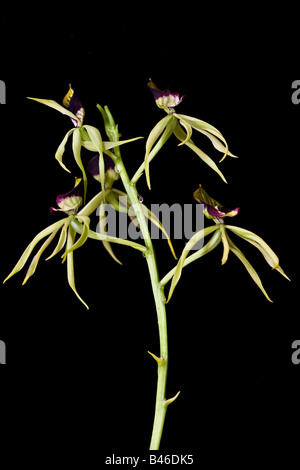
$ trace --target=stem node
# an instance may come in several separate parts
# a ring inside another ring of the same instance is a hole
[[[165,398],[164,405],[166,407],[170,406],[168,405],[174,402],[179,395],[180,394],[180,390],[175,396],[167,400]]]
[[[163,364],[165,361],[166,360],[162,357],[158,357],[149,351],[147,351],[155,360],[159,366]]]

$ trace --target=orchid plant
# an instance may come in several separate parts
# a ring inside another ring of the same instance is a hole
[[[177,260],[170,238],[159,219],[144,205],[136,187],[139,178],[145,173],[147,183],[150,190],[150,163],[172,136],[179,140],[179,145],[188,147],[226,182],[225,177],[213,159],[198,147],[191,138],[194,130],[208,138],[216,150],[222,153],[221,162],[227,155],[237,158],[229,151],[227,142],[219,130],[202,120],[177,113],[175,109],[184,98],[168,90],[160,91],[150,79],[148,86],[158,107],[167,113],[153,128],[146,141],[144,160],[134,175],[130,178],[123,163],[120,147],[132,143],[141,137],[120,141],[118,128],[108,107],[97,106],[103,119],[105,132],[108,140],[104,140],[98,128],[84,123],[85,113],[84,107],[71,86],[61,105],[53,100],[29,98],[68,116],[74,125],[64,137],[54,156],[65,171],[70,172],[63,160],[66,150],[67,141],[72,137],[72,151],[80,176],[76,175],[74,187],[65,194],[57,196],[56,201],[57,207],[51,207],[50,212],[56,218],[61,212],[63,216],[38,233],[24,251],[19,260],[4,282],[20,271],[26,264],[37,245],[43,241],[28,267],[23,284],[35,273],[40,257],[57,236],[58,240],[48,259],[62,252],[62,263],[66,262],[68,283],[78,298],[88,310],[88,305],[79,295],[75,285],[74,254],[89,238],[101,241],[104,247],[115,261],[120,263],[113,250],[112,245],[117,244],[125,245],[142,252],[148,266],[158,321],[160,348],[159,356],[149,352],[156,362],[158,372],[156,402],[152,435],[150,445],[151,450],[159,450],[167,408],[178,396],[180,392],[166,400],[166,384],[168,364],[168,343],[166,305],[171,299],[175,288],[180,279],[184,267],[202,257],[221,245],[223,246],[222,264],[226,263],[230,252],[236,255],[267,299],[271,301],[256,271],[242,252],[233,242],[229,233],[236,235],[257,248],[271,267],[288,279],[279,264],[278,257],[262,238],[249,230],[224,223],[225,218],[238,216],[239,208],[229,210],[208,195],[201,185],[193,193],[195,200],[202,205],[205,216],[214,223],[197,232],[188,242]],[[139,228],[142,234],[143,243],[112,236],[107,232],[105,217],[105,207],[110,204],[116,211],[125,212]],[[160,280],[155,253],[148,227],[148,219],[159,228],[165,235],[172,253],[177,262],[176,266]],[[87,202],[87,190],[90,175],[100,183],[99,191]],[[98,210],[99,222],[97,232],[90,229],[90,216]],[[199,240],[211,236],[205,245],[191,255],[189,253]],[[87,149],[92,155],[87,165],[82,158],[82,148]],[[167,300],[165,294],[165,287],[171,281]],[[118,189],[114,186],[121,180],[123,189]]]

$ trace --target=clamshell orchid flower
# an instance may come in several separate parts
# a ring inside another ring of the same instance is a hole
[[[149,164],[152,160],[167,141],[173,135],[180,141],[179,146],[186,145],[195,153],[212,169],[226,182],[225,177],[216,164],[208,155],[195,145],[191,138],[194,130],[195,130],[209,138],[214,148],[223,154],[220,163],[228,155],[238,158],[229,151],[227,142],[219,130],[205,121],[189,116],[181,114],[175,113],[175,107],[181,103],[184,96],[180,98],[178,93],[173,93],[168,90],[161,91],[156,86],[151,79],[147,85],[152,94],[158,107],[167,112],[167,115],[156,124],[150,133],[146,142],[146,148],[144,162],[137,171],[131,181],[135,184],[145,170],[147,184],[151,189],[150,180]]]
[[[96,127],[89,125],[83,123],[85,112],[80,100],[70,85],[69,90],[63,99],[63,106],[52,100],[33,98],[29,98],[54,109],[65,115],[69,116],[74,124],[74,128],[70,129],[66,134],[56,151],[55,156],[56,159],[64,170],[70,173],[70,171],[63,162],[63,158],[68,139],[72,134],[72,149],[75,161],[77,165],[81,170],[84,190],[83,191],[83,201],[85,204],[87,189],[87,177],[85,168],[82,160],[81,151],[82,147],[93,152],[97,152],[99,156],[100,180],[103,191],[105,188],[105,173],[104,152],[108,152],[111,155],[110,149],[140,139],[141,137],[115,142],[103,142],[100,131]]]
[[[174,113],[174,108],[181,103],[184,97],[183,95],[180,99],[180,97],[178,93],[171,93],[169,89],[163,90],[159,90],[152,80],[150,79],[147,85],[153,96],[155,100],[156,105],[160,108],[165,110],[170,113]]]
[[[74,267],[73,252],[85,243],[88,237],[90,220],[89,217],[77,215],[79,207],[82,205],[83,198],[79,191],[79,185],[82,180],[76,178],[74,188],[65,194],[57,196],[56,201],[60,208],[49,208],[52,214],[58,211],[64,212],[67,216],[55,222],[43,230],[37,235],[34,238],[24,251],[18,262],[11,272],[7,277],[4,282],[22,269],[26,263],[35,247],[42,239],[47,238],[33,258],[30,264],[23,282],[23,286],[34,273],[42,254],[50,244],[60,231],[59,239],[55,248],[47,260],[53,257],[57,254],[65,247],[65,250],[62,256],[62,262],[67,261],[67,277],[69,285],[83,304],[88,308],[87,304],[83,300],[79,295],[76,289],[75,284]],[[83,227],[81,236],[75,242],[76,230],[71,226],[76,217],[76,223]]]
[[[221,204],[209,196],[204,190],[200,184],[198,190],[194,192],[194,197],[199,203],[203,205],[203,211],[206,217],[214,220],[218,223],[223,223],[223,217],[232,217],[236,216],[239,212],[239,208],[238,207],[234,209],[230,210],[221,205]]]
[[[116,181],[120,178],[120,174],[115,170],[115,164],[111,157],[105,154],[104,155],[104,160],[105,182],[105,189],[111,189],[115,181]],[[92,175],[91,176],[95,179],[101,183],[100,175],[99,160],[99,154],[97,154],[92,157],[88,163],[87,168],[87,173]]]
[[[71,118],[72,121],[75,127],[79,127],[82,126],[85,113],[85,111],[80,100],[75,93],[70,84],[69,86],[69,90],[68,92],[63,99],[63,106],[74,114],[77,118],[78,119]]]
[[[265,290],[257,273],[251,264],[245,256],[233,242],[229,236],[228,232],[232,232],[251,244],[259,250],[269,265],[289,280],[287,276],[279,265],[279,259],[275,253],[263,239],[251,231],[235,226],[224,224],[224,217],[233,217],[238,214],[239,209],[230,210],[226,209],[208,195],[201,186],[194,192],[194,197],[199,203],[203,205],[205,215],[214,220],[215,225],[204,228],[195,234],[188,242],[183,250],[177,265],[160,283],[164,286],[168,281],[172,279],[168,300],[169,301],[180,278],[183,267],[200,258],[214,249],[221,243],[223,244],[223,254],[221,262],[222,266],[226,263],[230,251],[234,253],[244,266],[253,280],[271,303],[272,301]],[[209,241],[199,250],[189,256],[188,255],[198,241],[211,234],[213,234]]]
[[[73,189],[65,194],[56,196],[56,202],[59,208],[50,207],[50,211],[52,214],[57,211],[61,211],[67,214],[71,215],[75,215],[78,211],[81,205],[82,207],[83,201],[82,194],[79,188],[81,182],[81,178],[75,178],[75,185]]]

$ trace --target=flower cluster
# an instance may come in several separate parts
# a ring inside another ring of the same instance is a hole
[[[17,273],[23,268],[38,243],[46,239],[32,260],[25,276],[23,284],[34,274],[42,254],[56,236],[60,233],[57,244],[52,253],[47,259],[52,258],[64,249],[62,256],[62,262],[67,262],[67,277],[70,286],[83,304],[89,308],[79,295],[75,286],[74,264],[73,255],[74,251],[83,245],[88,238],[100,240],[108,252],[115,261],[121,264],[112,249],[111,242],[126,245],[143,252],[147,251],[145,246],[129,240],[121,239],[107,235],[105,208],[108,203],[116,210],[127,213],[134,224],[138,224],[132,203],[125,192],[114,188],[114,183],[121,178],[116,168],[120,152],[119,147],[124,144],[135,141],[141,137],[120,141],[119,138],[118,129],[107,107],[97,106],[102,115],[106,131],[109,141],[103,141],[98,129],[84,123],[85,111],[78,97],[70,85],[68,92],[63,99],[63,106],[54,101],[34,98],[29,98],[54,109],[69,117],[74,125],[67,133],[56,151],[55,157],[63,169],[70,173],[63,161],[67,140],[72,134],[72,148],[74,159],[82,174],[80,178],[75,178],[75,186],[69,191],[56,197],[57,207],[50,207],[51,214],[64,213],[65,217],[51,224],[34,237],[23,253],[16,265],[7,277],[4,282]],[[148,208],[141,203],[141,208],[145,216],[163,232],[168,242],[173,255],[177,260],[170,238],[159,220]],[[101,184],[101,191],[88,202],[86,201],[87,191],[87,175],[90,175]],[[99,221],[97,232],[90,230],[90,215],[98,209]],[[85,166],[81,154],[82,148],[94,154]],[[76,241],[76,234],[80,235]]]
[[[64,249],[62,256],[62,262],[67,262],[67,277],[70,286],[83,304],[89,308],[79,295],[75,286],[75,282],[73,252],[84,244],[89,237],[102,241],[105,247],[117,262],[110,245],[111,242],[125,244],[140,250],[146,250],[143,246],[133,242],[112,237],[105,234],[105,227],[98,233],[91,231],[89,215],[105,202],[105,195],[112,194],[113,182],[119,179],[119,175],[115,170],[114,156],[113,149],[137,139],[131,139],[124,141],[104,142],[98,129],[92,126],[83,124],[85,111],[79,98],[70,85],[68,92],[63,99],[63,106],[52,100],[29,98],[56,110],[70,118],[74,126],[67,133],[56,151],[55,157],[64,170],[70,172],[63,162],[63,158],[68,138],[72,135],[72,149],[74,158],[82,174],[81,178],[75,178],[75,185],[71,191],[56,197],[57,207],[51,207],[50,212],[54,215],[58,213],[65,213],[65,217],[51,224],[34,237],[23,253],[16,265],[7,277],[4,282],[22,269],[38,243],[46,238],[42,245],[32,260],[27,271],[23,284],[34,274],[41,256],[55,237],[60,233],[57,244],[52,253],[47,259],[52,258]],[[86,205],[87,183],[87,173],[92,176],[100,182],[102,191]],[[89,161],[86,168],[82,161],[81,152],[82,147],[94,153],[97,152]],[[80,236],[76,241],[77,232]],[[80,212],[80,206],[84,206]]]

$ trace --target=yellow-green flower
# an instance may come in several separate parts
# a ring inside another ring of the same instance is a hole
[[[225,177],[216,164],[208,155],[195,145],[191,138],[194,130],[209,138],[214,148],[223,154],[220,162],[228,155],[235,157],[229,150],[227,142],[219,130],[206,122],[196,118],[181,114],[175,113],[175,107],[182,102],[183,97],[180,98],[178,93],[172,93],[168,90],[161,91],[156,86],[151,79],[148,86],[154,97],[156,104],[168,114],[156,124],[150,133],[146,142],[146,146],[144,162],[137,171],[132,179],[132,183],[136,183],[145,170],[147,183],[150,189],[150,178],[149,165],[152,160],[167,141],[173,135],[180,141],[179,146],[185,145],[195,153],[212,169],[226,182]]]
[[[97,152],[99,156],[100,180],[103,192],[105,188],[105,170],[104,153],[108,152],[111,157],[112,154],[111,149],[141,138],[141,137],[130,139],[124,141],[108,142],[103,142],[100,131],[94,126],[83,124],[84,114],[84,109],[78,97],[70,86],[69,90],[63,100],[63,106],[52,100],[33,98],[29,98],[54,109],[65,115],[70,117],[75,127],[68,131],[57,149],[55,156],[56,159],[65,171],[70,172],[63,160],[66,145],[69,138],[72,134],[72,149],[74,158],[77,165],[80,169],[82,173],[83,187],[83,201],[86,202],[87,184],[87,179],[85,167],[82,161],[81,151],[82,147],[93,152]]]
[[[78,187],[80,180],[76,178],[75,185],[73,189],[66,194],[57,196],[57,203],[60,209],[50,208],[51,213],[58,211],[63,211],[68,216],[55,222],[37,234],[25,250],[17,263],[11,272],[4,281],[5,282],[11,277],[17,273],[23,268],[37,244],[46,238],[41,246],[33,258],[30,264],[23,282],[23,286],[36,270],[39,261],[43,253],[55,237],[60,232],[58,242],[51,255],[46,258],[47,260],[55,256],[65,247],[62,259],[63,264],[67,260],[67,275],[68,283],[79,299],[88,309],[87,305],[79,295],[76,289],[75,282],[73,252],[85,243],[89,235],[89,227],[90,221],[89,217],[82,215],[76,215],[82,202],[82,197],[79,192]],[[72,225],[75,220],[82,228],[82,234],[75,242],[76,231]]]
[[[223,206],[221,206],[204,191],[201,185],[194,194],[195,199],[204,205],[204,211],[207,211],[209,217],[214,219],[215,225],[204,228],[195,234],[188,242],[182,252],[181,256],[175,269],[171,271],[171,275],[165,277],[160,284],[165,285],[172,277],[168,300],[169,301],[178,282],[181,276],[183,267],[207,254],[222,243],[223,247],[223,254],[221,262],[223,266],[226,262],[230,252],[234,253],[244,266],[253,280],[257,285],[269,301],[272,302],[263,286],[259,276],[251,264],[238,247],[234,244],[229,235],[230,231],[257,248],[261,253],[269,265],[289,280],[288,276],[283,271],[279,264],[279,258],[263,239],[251,231],[235,226],[225,224],[223,218],[231,212],[231,216],[237,215],[237,209],[226,213],[222,211]],[[199,250],[189,256],[187,255],[199,241],[210,234],[213,234],[209,241]]]

